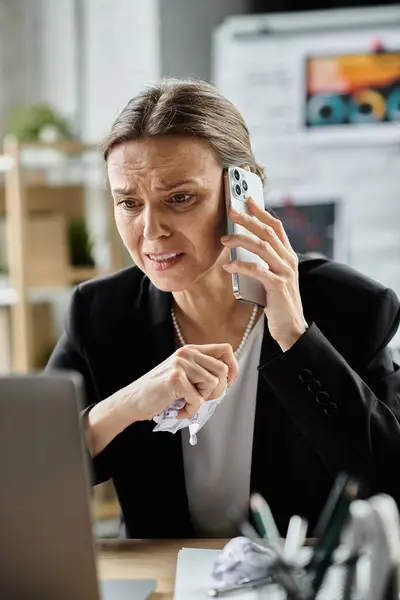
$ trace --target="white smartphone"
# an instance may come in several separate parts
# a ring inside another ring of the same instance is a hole
[[[244,234],[252,237],[256,237],[245,228],[243,226],[233,223],[229,217],[229,208],[232,207],[242,212],[249,214],[247,201],[250,196],[255,203],[265,210],[264,201],[263,184],[259,176],[245,169],[234,166],[230,166],[225,173],[225,195],[227,211],[227,231],[229,235],[238,234]],[[266,307],[266,294],[265,289],[261,283],[254,278],[240,274],[232,274],[232,281],[234,296],[239,300],[252,303],[262,307]],[[255,254],[241,247],[230,249],[231,260],[238,260],[262,264],[263,262],[261,258]]]

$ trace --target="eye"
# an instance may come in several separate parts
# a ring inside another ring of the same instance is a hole
[[[193,195],[191,194],[177,193],[179,194],[174,194],[171,199],[172,203],[177,204],[182,204],[189,201],[193,198]]]
[[[133,200],[121,200],[118,202],[118,206],[120,206],[124,208],[124,209],[131,210],[137,207],[136,202]]]

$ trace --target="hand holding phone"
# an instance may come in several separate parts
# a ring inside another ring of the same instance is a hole
[[[222,244],[230,250],[231,262],[223,266],[226,271],[232,275],[233,293],[238,300],[250,302],[263,307],[271,336],[279,345],[283,351],[287,351],[304,333],[308,326],[303,313],[298,274],[298,258],[290,243],[281,221],[267,212],[264,207],[263,189],[261,180],[257,175],[239,167],[232,166],[227,171],[225,178],[225,191],[227,211],[227,235],[221,239]]]
[[[256,239],[256,236],[240,225],[232,222],[229,216],[229,210],[232,208],[246,214],[250,214],[247,203],[249,196],[264,210],[264,197],[262,181],[259,176],[245,169],[233,166],[228,168],[225,178],[225,195],[227,210],[227,233],[230,235],[241,234],[245,234]],[[266,292],[264,287],[261,282],[254,278],[238,273],[232,273],[232,279],[233,291],[236,298],[239,300],[254,303],[264,308],[266,304]],[[230,248],[230,254],[231,260],[238,260],[259,264],[264,262],[258,255],[242,247]]]

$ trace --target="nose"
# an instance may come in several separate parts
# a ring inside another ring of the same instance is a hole
[[[171,229],[166,221],[165,217],[160,210],[158,210],[153,207],[147,207],[143,212],[143,217],[144,221],[143,226],[143,238],[150,240],[156,240],[162,237],[169,237],[171,234]]]

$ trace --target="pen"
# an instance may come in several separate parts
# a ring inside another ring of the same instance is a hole
[[[312,591],[311,598],[315,598],[321,586],[327,570],[331,564],[333,554],[339,543],[341,532],[345,522],[348,516],[351,503],[357,496],[359,489],[358,482],[346,475],[341,474],[337,479],[335,484],[324,508],[317,526],[316,531],[321,535],[315,546],[312,558],[306,569],[307,573],[311,576],[310,582]]]
[[[255,522],[261,536],[262,537],[271,541],[277,540],[280,536],[278,529],[269,506],[263,497],[259,494],[253,494],[250,499],[250,505]]]
[[[243,590],[249,590],[256,589],[263,586],[269,585],[271,582],[271,577],[265,577],[257,580],[245,582],[235,585],[230,586],[226,586],[222,588],[216,588],[208,590],[208,597],[216,597],[230,594],[242,591]]]
[[[332,518],[332,514],[344,491],[350,479],[348,475],[344,473],[340,473],[337,477],[330,493],[321,513],[313,533],[313,538],[320,539],[324,536]]]

